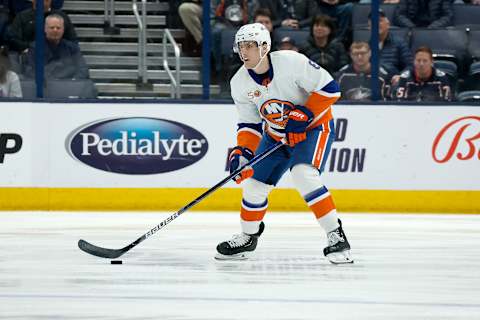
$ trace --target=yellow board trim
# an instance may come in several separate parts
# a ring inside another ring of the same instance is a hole
[[[0,188],[0,210],[101,211],[176,211],[186,205],[208,189],[204,188],[161,188],[157,189],[147,188],[132,189],[128,188]],[[330,190],[339,211],[348,212],[358,212],[447,213],[480,213],[480,191],[408,191],[386,190]],[[233,188],[221,188],[191,209],[198,211],[239,211],[242,190]],[[297,191],[293,189],[276,189],[269,195],[269,211],[308,211],[309,209]]]

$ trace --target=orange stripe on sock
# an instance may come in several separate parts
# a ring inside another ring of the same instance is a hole
[[[242,207],[241,210],[241,218],[245,221],[262,221],[266,213],[266,209],[259,211],[251,211],[247,210]]]
[[[329,196],[327,198],[323,199],[316,203],[310,206],[311,209],[315,215],[316,218],[318,219],[324,216],[336,208],[332,198],[333,197]]]

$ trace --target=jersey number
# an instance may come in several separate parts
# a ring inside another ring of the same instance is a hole
[[[309,64],[316,69],[320,69],[320,66],[315,62],[311,60],[309,60]]]

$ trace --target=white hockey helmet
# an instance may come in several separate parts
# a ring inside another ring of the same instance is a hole
[[[271,47],[271,40],[269,32],[263,24],[259,23],[253,23],[247,24],[242,26],[237,32],[235,36],[234,52],[239,53],[238,46],[239,43],[245,41],[253,41],[257,43],[260,48],[263,44],[267,44],[268,50],[269,51]]]

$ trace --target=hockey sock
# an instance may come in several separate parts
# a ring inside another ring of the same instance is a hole
[[[304,164],[300,164],[293,167],[291,171],[292,178],[297,188],[312,211],[320,225],[327,233],[339,227],[335,204],[331,195],[327,188],[322,183],[318,169],[313,167],[312,165]]]
[[[249,234],[254,234],[258,232],[260,223],[263,219],[268,207],[268,202],[267,198],[269,193],[273,187],[264,183],[258,181],[252,178],[244,181],[243,197],[241,211],[241,222],[242,232]]]

